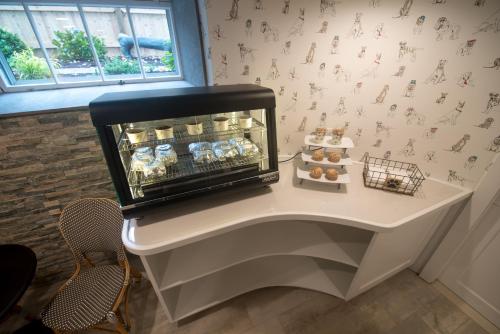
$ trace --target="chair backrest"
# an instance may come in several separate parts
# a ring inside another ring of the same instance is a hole
[[[60,230],[78,261],[83,261],[85,253],[92,252],[105,252],[110,251],[115,252],[119,261],[126,260],[121,235],[123,220],[123,216],[118,204],[112,200],[100,198],[90,198],[77,200],[67,205],[64,209],[60,217]]]

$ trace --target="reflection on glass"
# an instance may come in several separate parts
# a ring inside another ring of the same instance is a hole
[[[139,46],[143,65],[147,77],[161,77],[177,73],[175,58],[173,51],[172,42],[167,19],[167,14],[165,9],[145,9],[131,8],[130,12]]]
[[[4,69],[7,78],[12,85],[35,84],[53,83],[54,81],[48,65],[37,40],[31,28],[30,24],[22,6],[10,5],[2,5],[0,8],[0,53],[0,63]]]
[[[51,58],[51,62],[56,71],[58,79],[62,82],[74,82],[100,80],[98,69],[78,10],[76,6],[29,6],[39,33]],[[107,52],[103,39],[97,36],[92,35],[92,40],[99,58],[103,60]]]
[[[137,78],[142,78],[139,63],[136,56],[131,53],[127,47],[127,44],[121,45],[127,42],[127,36],[133,44],[133,40],[129,37],[132,35],[126,10],[125,8],[117,7],[84,7],[83,9],[90,34],[94,36],[103,42],[106,52],[104,56],[100,60],[105,78],[109,80]]]

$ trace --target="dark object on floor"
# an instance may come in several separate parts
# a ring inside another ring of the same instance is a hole
[[[32,321],[28,324],[16,330],[13,334],[50,334],[54,333],[51,329],[43,325],[43,323],[39,320],[35,320],[33,321]]]
[[[0,245],[0,322],[8,314],[21,298],[30,285],[35,274],[37,262],[35,253],[29,248],[21,245],[8,244],[6,245]]]

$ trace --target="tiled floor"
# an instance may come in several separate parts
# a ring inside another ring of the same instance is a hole
[[[325,294],[301,289],[279,287],[263,289],[246,294],[214,307],[177,324],[169,324],[148,281],[144,280],[140,285],[133,288],[131,295],[131,313],[134,321],[131,333],[171,333],[194,334],[217,333],[248,334],[252,333],[279,334],[288,333],[292,334],[355,333],[381,333],[396,334],[413,333],[417,334],[436,333],[479,334],[488,332],[450,300],[433,285],[427,284],[411,271],[405,270],[374,288],[348,302]],[[38,297],[34,295],[29,298],[32,306],[35,299],[41,304],[48,292]]]

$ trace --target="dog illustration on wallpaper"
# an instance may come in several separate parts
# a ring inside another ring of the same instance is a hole
[[[422,32],[424,23],[425,23],[426,16],[425,15],[421,15],[423,16],[418,17],[416,21],[415,25],[413,29],[413,34],[416,35],[420,35]]]
[[[435,29],[437,34],[436,37],[436,41],[440,41],[441,40],[446,36],[451,40],[455,40],[459,38],[459,33],[461,29],[460,25],[453,24],[449,21],[447,17],[440,17],[434,26],[434,30]]]
[[[316,85],[316,83],[312,82],[309,83],[310,99],[318,94],[321,99],[323,96],[323,92],[326,88]]]
[[[247,19],[245,22],[245,32],[247,37],[252,37],[253,31],[253,23],[251,19]]]
[[[489,16],[482,22],[474,33],[474,34],[482,32],[486,33],[489,32],[497,33],[500,32],[500,9],[499,9],[493,13]]]
[[[440,117],[437,122],[442,124],[455,126],[457,121],[457,120],[463,112],[463,109],[465,105],[465,101],[459,101],[457,106],[453,110],[446,114]]]
[[[462,73],[457,81],[457,85],[464,88],[465,87],[467,87],[474,86],[474,82],[472,78],[472,72],[469,71],[467,72]]]
[[[233,21],[238,19],[239,4],[239,0],[232,0],[232,4],[228,14],[228,18],[225,20],[229,20]]]
[[[332,40],[331,45],[330,54],[338,54],[339,42],[339,36],[337,35],[336,34]]]
[[[360,118],[363,117],[367,116],[365,115],[365,111],[363,106],[357,106],[355,110],[355,115]]]
[[[361,46],[361,50],[359,52],[357,56],[359,57],[357,58],[361,58],[361,59],[365,57],[367,46]]]
[[[353,39],[356,39],[360,37],[363,33],[363,31],[361,21],[362,13],[359,12],[355,14],[355,18],[352,26],[348,34],[348,37],[353,37]]]
[[[490,117],[488,117],[481,123],[475,126],[481,128],[488,130],[486,129],[488,129],[492,126],[494,122],[494,118]]]
[[[445,73],[444,68],[448,60],[444,59],[440,59],[442,60],[439,60],[438,64],[435,69],[431,74],[425,81],[425,83],[429,83],[438,84],[442,82],[446,81],[446,77]]]
[[[460,45],[456,53],[458,55],[463,56],[470,55],[474,46],[476,42],[476,39],[471,39],[473,40],[468,40],[464,43]]]
[[[328,21],[323,21],[320,28],[317,32],[319,33],[323,33],[323,34],[327,32],[328,26]]]
[[[392,118],[394,118],[396,115],[398,108],[397,104],[393,104],[389,107],[389,111],[387,113],[387,117]]]
[[[245,62],[247,56],[250,56],[250,58],[253,62],[254,58],[254,54],[252,53],[256,50],[245,46],[244,43],[238,43],[237,45],[239,49],[240,57],[240,59],[242,63]]]
[[[371,146],[376,147],[381,147],[382,143],[382,139],[376,139],[376,142]]]
[[[334,111],[337,115],[341,116],[347,113],[345,105],[345,97],[341,96]]]
[[[500,57],[496,58],[493,62],[493,65],[491,66],[484,66],[484,68],[493,68],[497,70],[499,70],[500,68]]]
[[[385,97],[386,97],[389,90],[389,86],[387,83],[382,89],[382,90],[376,98],[374,103],[378,104],[382,104],[384,101]]]
[[[393,76],[402,77],[405,71],[406,67],[405,65],[401,65],[400,67],[399,65],[398,71],[394,74],[393,75]]]
[[[262,82],[260,77],[256,77],[255,84],[260,86]]]
[[[408,84],[404,92],[404,95],[402,96],[406,97],[413,98],[415,94],[416,88],[416,80],[411,80]]]
[[[382,22],[377,24],[374,30],[374,35],[375,39],[379,39],[387,37],[385,33],[384,27],[384,23]]]
[[[376,124],[375,132],[376,136],[378,136],[385,132],[386,136],[386,137],[390,137],[390,132],[392,128],[389,127],[384,125],[382,121],[377,121]]]
[[[468,158],[464,164],[464,169],[471,170],[475,167],[477,162],[478,158],[476,155],[472,155],[468,157]]]
[[[336,1],[334,0],[320,0],[320,15],[322,16],[325,14],[330,13],[330,15],[335,16],[336,14]]]
[[[261,0],[254,0],[254,9],[257,10],[264,10],[263,1]]]
[[[399,16],[393,18],[403,18],[409,16],[409,13],[411,8],[413,4],[413,0],[403,0],[403,2],[400,8],[399,12]]]
[[[409,125],[416,125],[423,126],[425,123],[425,115],[416,112],[416,109],[413,107],[408,107],[405,112],[404,115],[406,118],[406,124]]]
[[[280,118],[280,122],[278,123],[282,126],[284,126],[286,123],[287,115],[281,115]]]
[[[376,53],[375,58],[370,68],[364,69],[361,73],[361,78],[370,77],[376,78],[378,75],[378,70],[380,66],[381,62],[382,53]]]
[[[456,143],[451,147],[450,151],[457,153],[461,153],[463,149],[467,143],[471,138],[472,137],[468,134],[464,134],[462,138]]]
[[[264,41],[267,42],[271,40],[275,42],[279,40],[279,32],[277,29],[270,26],[267,21],[263,21],[261,22],[260,31],[264,37]]]
[[[288,74],[289,80],[294,81],[294,80],[299,78],[298,73],[297,75],[296,69],[297,68],[293,67],[289,69],[289,73]]]
[[[315,111],[317,110],[317,101],[312,101],[311,106],[306,110]]]
[[[380,4],[381,0],[369,0],[369,7],[375,8],[380,6]]]
[[[282,54],[287,55],[289,55],[290,54],[291,44],[292,43],[291,40],[287,40],[289,41],[286,41],[282,49]]]
[[[407,144],[404,146],[403,147],[399,153],[405,156],[406,157],[414,156],[415,154],[415,150],[414,145],[416,141],[414,138],[409,138]]]
[[[302,36],[303,34],[303,30],[305,19],[305,8],[299,8],[299,15],[292,26],[289,30],[289,36],[298,36],[296,35]]]
[[[321,126],[325,126],[326,124],[327,117],[327,113],[325,112],[323,112],[320,117],[320,121],[319,125]]]
[[[457,171],[453,170],[449,170],[448,179],[447,177],[448,182],[453,183],[457,183],[461,185],[462,187],[464,184],[466,179],[463,177],[457,174]]]
[[[481,7],[483,7],[485,5],[486,1],[487,0],[474,0],[474,6]]]
[[[347,82],[349,81],[351,76],[350,73],[343,69],[343,68],[340,64],[336,64],[334,67],[333,74],[335,78],[336,82],[342,82],[340,81]]]
[[[283,96],[285,92],[285,86],[280,86],[279,93],[278,91],[278,96]]]
[[[448,95],[448,93],[446,92],[442,92],[439,94],[441,94],[435,101],[435,103],[440,104],[444,104],[445,101]]]
[[[499,135],[492,140],[487,149],[489,151],[497,153],[500,152],[500,135]]]
[[[383,158],[389,160],[391,158],[392,154],[393,153],[389,150],[388,150],[384,153]]]
[[[435,138],[436,132],[437,134],[438,128],[436,127],[432,127],[424,130],[423,137],[426,139],[431,140]]]
[[[363,87],[363,82],[356,82],[353,89],[353,94],[355,95],[359,95],[361,93],[362,85]]]
[[[500,104],[500,94],[491,92],[490,94],[489,92],[489,100],[488,100],[486,108],[483,112],[486,113],[490,113],[494,108]]]
[[[422,48],[412,47],[414,46],[408,46],[406,41],[400,41],[399,43],[398,60],[400,61],[404,59],[407,55],[410,56],[410,60],[413,62],[416,61],[417,51],[418,50]]]
[[[357,147],[359,145],[362,134],[362,128],[357,128],[356,133],[354,135],[354,142]]]
[[[217,24],[213,31],[213,35],[214,39],[218,40],[225,39],[223,31],[220,25],[218,24]]]
[[[300,124],[297,131],[300,132],[304,132],[307,124],[307,118],[308,117],[304,116],[301,122],[300,123]]]
[[[322,62],[319,67],[318,73],[318,77],[320,78],[324,78],[325,77],[326,67],[326,63],[324,62]]]
[[[427,151],[424,156],[424,161],[426,161],[428,163],[437,163],[437,158],[436,151],[430,150],[432,151]]]
[[[268,72],[267,79],[274,80],[275,80],[280,77],[279,71],[277,67],[277,59],[275,58],[274,57],[271,61],[271,65],[269,70]]]
[[[296,92],[292,92],[292,96],[290,100],[287,104],[285,108],[285,111],[296,111],[296,107],[298,99],[298,93]]]
[[[225,54],[221,54],[220,62],[218,67],[216,71],[216,76],[215,74],[216,79],[225,78],[227,79],[228,77],[228,71],[227,73],[228,66],[228,62],[227,55]]]
[[[292,0],[284,0],[283,3],[282,11],[281,12],[286,15],[289,14],[290,5],[290,1]]]
[[[250,74],[250,66],[248,65],[244,65],[243,70],[241,74],[243,76],[249,76]]]
[[[314,42],[312,42],[305,59],[305,62],[302,64],[312,64],[314,60],[316,45],[316,43]]]

